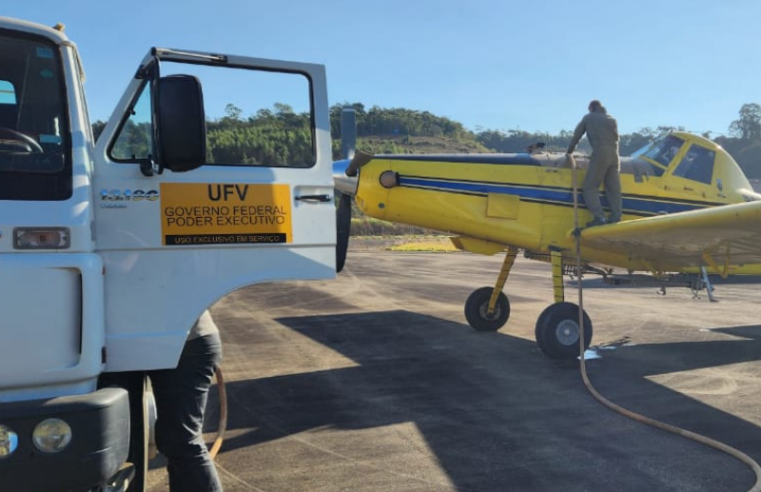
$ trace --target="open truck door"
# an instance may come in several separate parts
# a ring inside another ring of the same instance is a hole
[[[281,280],[334,278],[335,274],[335,215],[329,118],[324,67],[318,65],[154,48],[142,63],[97,142],[93,185],[96,247],[105,265],[105,298],[106,372],[173,368],[179,357],[188,331],[203,311],[232,290],[254,283]]]

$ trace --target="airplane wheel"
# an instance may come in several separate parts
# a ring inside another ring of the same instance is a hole
[[[549,357],[555,359],[573,359],[579,356],[579,340],[578,305],[567,302],[552,304],[542,312],[537,321],[535,333],[537,343],[542,352]],[[589,347],[593,333],[591,321],[586,312],[583,312],[584,326],[585,350]]]
[[[477,331],[496,331],[506,323],[510,314],[510,305],[507,296],[500,291],[494,311],[491,316],[487,316],[488,306],[494,287],[484,287],[474,291],[468,298],[465,304],[465,316],[470,326]]]

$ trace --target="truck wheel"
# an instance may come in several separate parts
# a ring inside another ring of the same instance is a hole
[[[126,388],[129,392],[130,398],[131,428],[129,462],[135,466],[135,474],[126,492],[142,492],[146,491],[149,454],[150,435],[148,409],[146,398],[148,379],[143,372],[131,374],[130,387]]]
[[[107,373],[100,376],[99,387],[119,387],[125,389],[129,395],[130,424],[129,451],[126,462],[122,468],[112,480],[118,481],[123,477],[131,477],[126,492],[142,492],[146,490],[149,455],[150,427],[150,421],[147,395],[149,380],[145,372],[126,372],[122,373]],[[120,492],[124,489],[119,487],[119,483],[112,483],[104,490],[114,490]]]

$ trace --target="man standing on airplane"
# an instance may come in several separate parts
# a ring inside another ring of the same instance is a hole
[[[593,149],[585,179],[582,188],[585,202],[594,219],[587,223],[588,227],[618,222],[621,218],[622,200],[621,195],[619,151],[619,137],[616,119],[609,115],[599,100],[592,100],[588,107],[589,113],[585,115],[577,126],[572,139],[567,150],[568,155],[572,154],[577,144],[585,133]],[[605,217],[599,196],[599,186],[604,183],[607,200],[611,210],[610,218]]]

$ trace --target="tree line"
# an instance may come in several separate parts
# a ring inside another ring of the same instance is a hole
[[[460,123],[428,112],[401,108],[382,108],[375,106],[368,109],[361,103],[352,103],[356,113],[358,142],[356,147],[374,153],[401,153],[420,152],[420,149],[409,147],[415,138],[426,138],[459,143],[460,147],[485,152],[523,152],[531,143],[544,142],[548,150],[565,150],[572,136],[572,130],[565,130],[555,134],[517,130],[481,130],[474,132],[467,129]],[[254,165],[309,165],[313,160],[311,116],[308,112],[296,113],[289,105],[277,104],[246,117],[233,104],[228,104],[223,117],[207,121],[207,162],[212,163],[240,163]],[[737,119],[730,123],[727,134],[712,139],[730,153],[749,178],[761,178],[761,105],[749,102],[740,108]],[[148,152],[150,129],[147,124],[138,125],[127,123],[114,150],[115,155],[130,156],[136,147]],[[665,126],[646,128],[620,136],[621,155],[630,155],[662,134],[684,128]],[[330,109],[330,121],[334,159],[340,158],[341,113],[345,104],[335,104]],[[106,123],[97,120],[92,126],[97,139]],[[591,151],[585,138],[578,149],[587,152]],[[430,153],[441,151],[434,146],[426,149]]]

